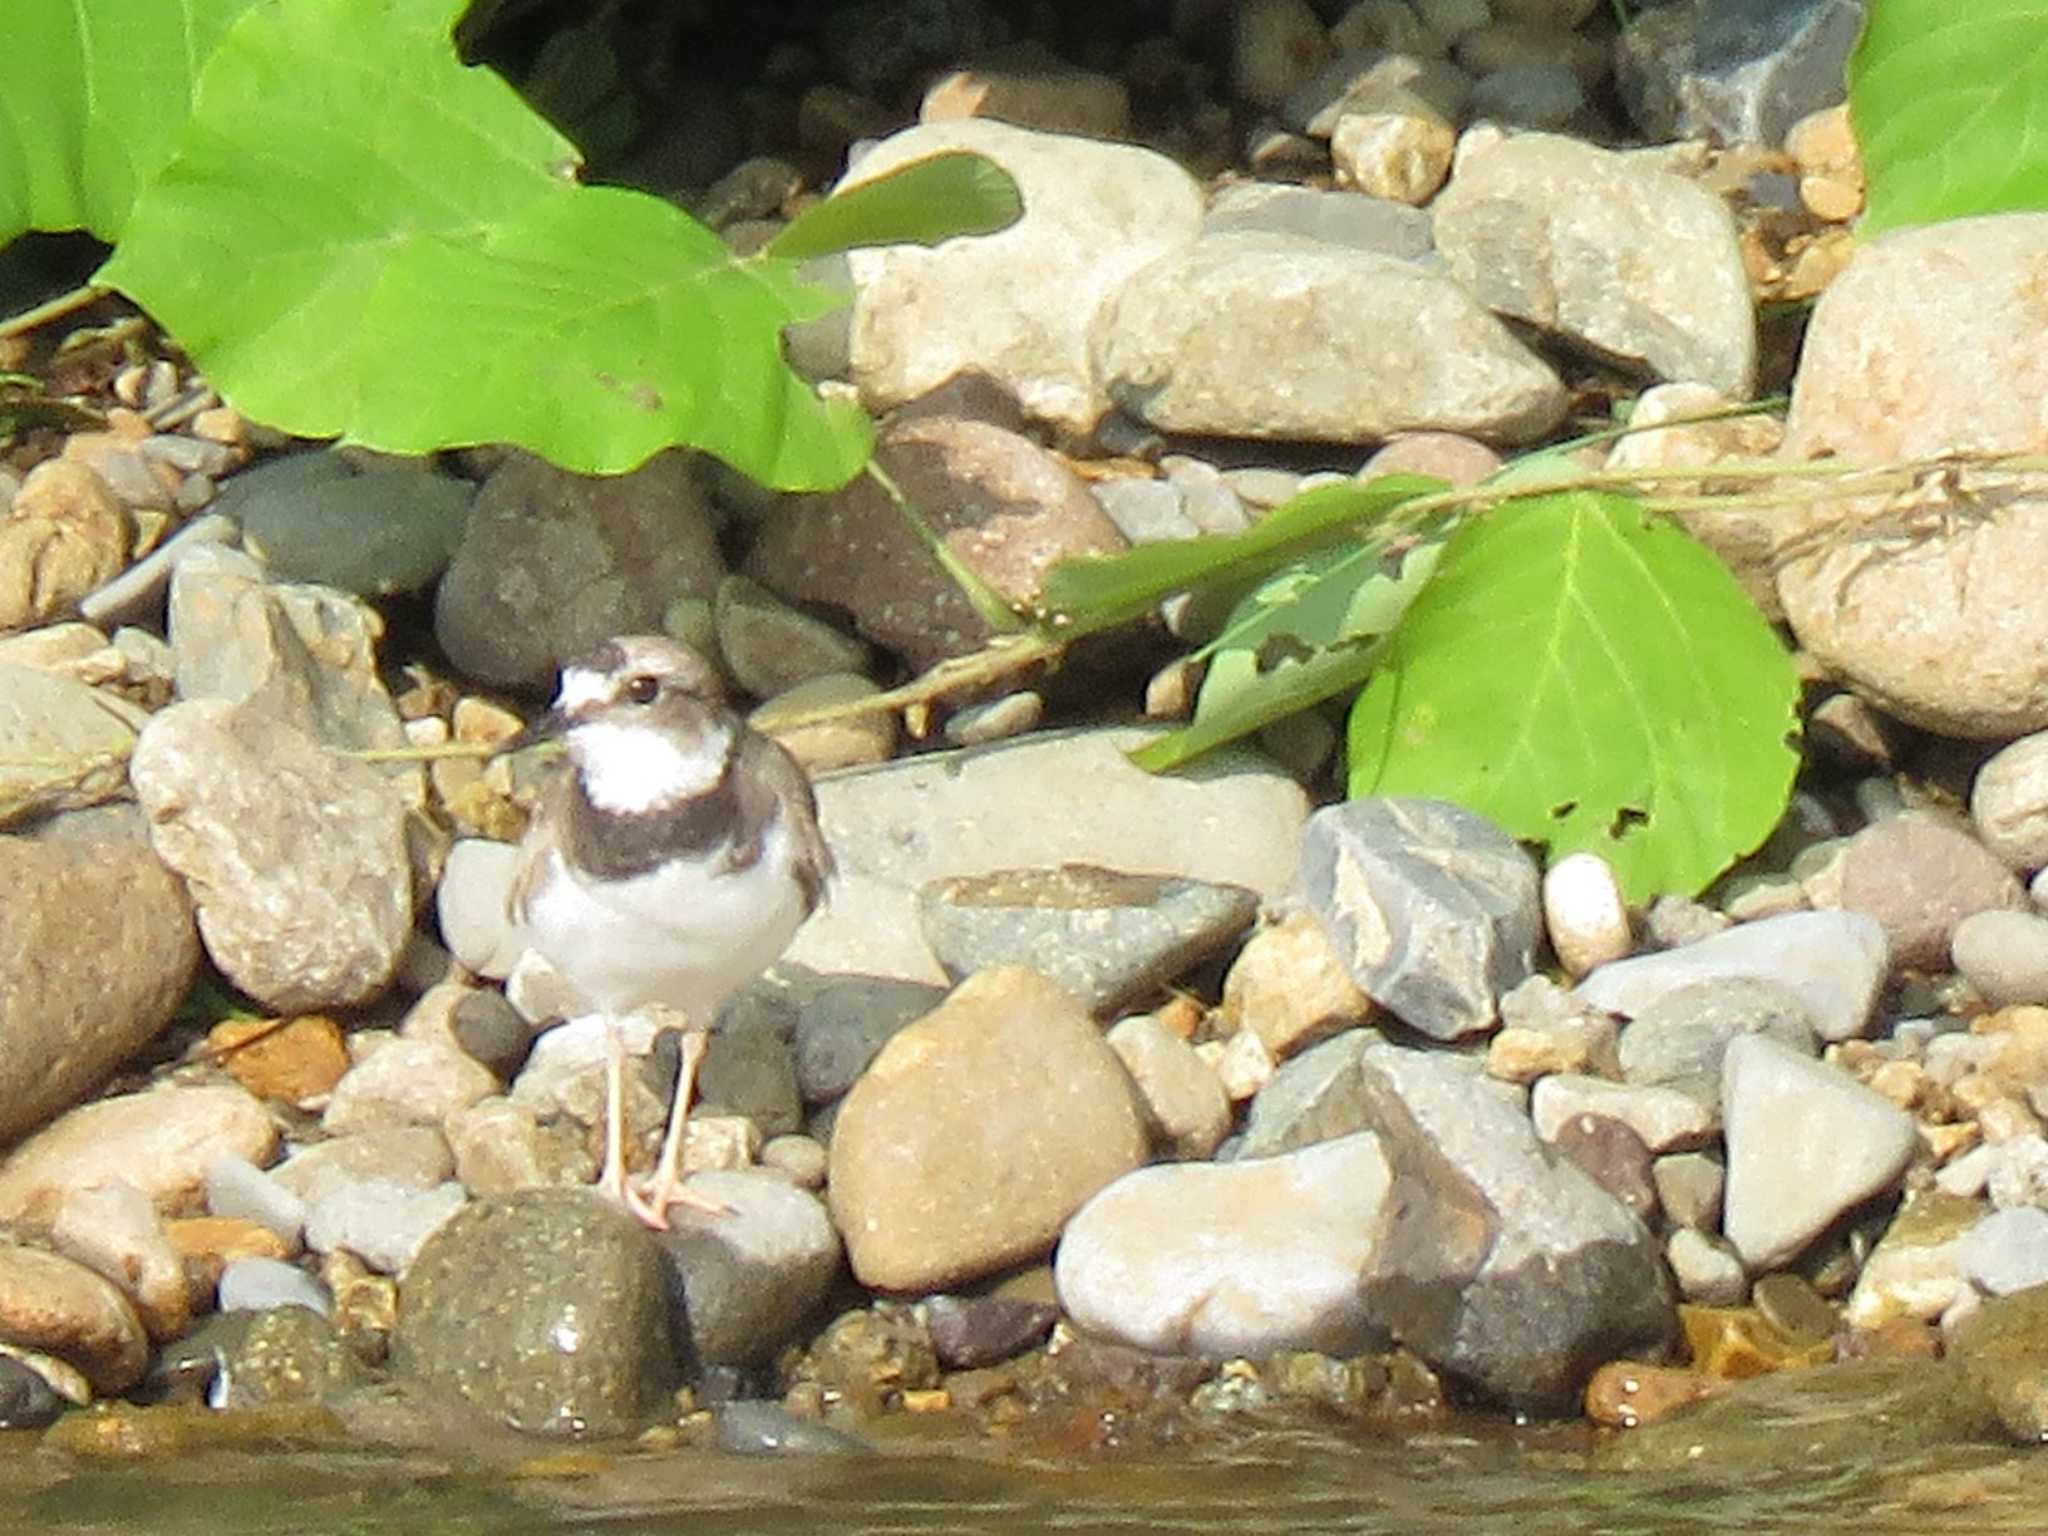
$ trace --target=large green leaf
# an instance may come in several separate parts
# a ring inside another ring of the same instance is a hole
[[[658,198],[575,185],[576,152],[490,71],[462,66],[447,37],[459,0],[291,0],[259,6],[231,28],[204,69],[179,152],[137,203],[118,252],[100,276],[141,303],[191,352],[220,392],[251,417],[305,436],[343,435],[370,446],[408,452],[477,441],[513,441],[582,472],[623,472],[672,443],[704,447],[753,477],[788,489],[837,486],[857,471],[871,447],[867,422],[848,405],[827,406],[781,360],[781,327],[819,313],[831,300],[798,284],[788,260],[738,261],[716,237]]]
[[[913,161],[814,204],[780,232],[767,248],[768,255],[792,261],[862,247],[903,243],[931,245],[949,237],[994,233],[1018,221],[1024,209],[1017,185],[1008,173],[982,155],[950,150]]]
[[[1667,891],[1691,895],[1767,837],[1784,810],[1795,768],[1797,678],[1783,646],[1719,560],[1685,534],[1624,496],[1569,492],[1510,503],[1453,534],[1430,583],[1409,609],[1352,712],[1349,735],[1351,794],[1431,795],[1460,802],[1557,854],[1588,849],[1609,859],[1632,900]]]
[[[2005,211],[2048,208],[2048,0],[1870,0],[1865,28],[1849,67],[1850,105],[1868,183],[1867,210],[1861,228],[1868,235],[1899,226]]]
[[[1095,623],[1143,614],[1163,598],[1216,579],[1246,586],[1307,552],[1346,537],[1346,530],[1385,516],[1410,500],[1448,489],[1444,482],[1422,476],[1394,475],[1372,481],[1319,487],[1295,496],[1242,535],[1215,535],[1143,545],[1115,556],[1073,556],[1051,567],[1042,585],[1041,609],[1052,619]]]
[[[1392,630],[1429,577],[1443,546],[1439,537],[1389,555],[1380,540],[1320,551],[1266,580],[1243,599],[1224,630],[1195,656],[1208,661],[1192,722],[1134,751],[1132,761],[1151,771],[1164,771],[1363,683],[1377,660],[1380,639]]]
[[[630,466],[679,440],[706,449],[767,485],[832,487],[855,475],[871,450],[871,423],[852,400],[823,401],[786,366],[775,340],[782,326],[832,308],[837,296],[799,284],[787,262],[734,262],[716,236],[665,201],[618,189],[590,187],[569,198],[546,198],[468,241],[418,241],[396,260],[370,299],[361,323],[373,335],[406,337],[408,367],[383,373],[366,389],[347,426],[352,437],[396,452],[420,453],[451,443],[507,440],[541,447],[558,463],[596,473]]]
[[[136,195],[168,158],[188,113],[194,81],[220,37],[253,0],[12,0],[5,13],[5,49],[0,54],[0,246],[27,230],[58,231],[83,228],[109,242],[119,238]]]

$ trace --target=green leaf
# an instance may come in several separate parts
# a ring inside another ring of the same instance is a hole
[[[398,453],[423,453],[448,444],[508,440],[538,447],[564,467],[594,474],[629,468],[680,439],[713,453],[764,483],[790,488],[830,488],[856,475],[872,448],[871,423],[853,400],[823,401],[785,365],[775,341],[781,326],[830,309],[837,297],[799,283],[789,263],[737,263],[717,237],[667,202],[618,189],[591,188],[535,202],[516,217],[465,241],[419,241],[392,264],[361,318],[366,333],[404,338],[411,360],[366,391],[348,425],[352,438]]]
[[[1041,610],[1051,619],[1094,624],[1142,614],[1167,596],[1218,578],[1249,584],[1267,572],[1343,535],[1353,526],[1383,517],[1408,501],[1448,489],[1446,483],[1424,476],[1394,475],[1372,481],[1319,487],[1292,498],[1244,534],[1216,535],[1143,545],[1115,556],[1073,556],[1051,567],[1042,586]]]
[[[908,243],[933,245],[953,236],[991,234],[1012,225],[1023,215],[1022,201],[1015,181],[993,161],[967,151],[948,151],[907,163],[875,179],[841,191],[813,205],[781,231],[765,250],[769,256],[794,261],[861,247]]]
[[[1849,65],[1851,115],[1863,158],[1868,190],[1861,230],[1866,236],[1896,227],[1997,212],[2048,209],[2048,46],[2048,0],[1871,0],[1864,31]]]
[[[0,246],[29,229],[52,232],[83,228],[109,243],[119,237],[136,196],[166,161],[188,114],[194,81],[221,36],[253,0],[13,0],[6,17],[6,50],[0,56]]]
[[[1133,761],[1150,771],[1164,771],[1363,683],[1378,658],[1381,638],[1393,629],[1434,568],[1444,542],[1439,538],[1424,541],[1390,557],[1379,542],[1323,551],[1268,579],[1243,600],[1222,633],[1195,655],[1210,658],[1192,722],[1132,753]]]
[[[1485,813],[1516,836],[1547,844],[1554,855],[1587,849],[1608,858],[1632,901],[1665,891],[1691,895],[1769,835],[1786,805],[1795,768],[1797,679],[1783,646],[1718,558],[1628,497],[1570,491],[1508,504],[1460,529],[1386,648],[1383,663],[1354,706],[1349,728],[1350,793],[1444,797]]]
[[[401,453],[479,441],[513,441],[582,472],[622,472],[676,442],[709,449],[749,476],[787,489],[837,486],[855,473],[870,449],[869,425],[849,404],[827,405],[782,362],[781,327],[821,313],[835,298],[797,283],[788,261],[738,262],[716,237],[666,202],[634,192],[574,184],[575,150],[490,71],[462,66],[447,37],[459,0],[289,0],[256,8],[229,31],[204,70],[180,152],[138,202],[117,255],[100,273],[164,323],[229,400],[251,417],[302,436],[340,436]]]

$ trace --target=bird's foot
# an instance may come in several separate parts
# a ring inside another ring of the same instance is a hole
[[[722,1217],[734,1214],[732,1207],[715,1198],[690,1189],[680,1178],[666,1182],[657,1176],[637,1184],[629,1180],[623,1191],[622,1200],[625,1208],[646,1226],[655,1231],[669,1231],[668,1210],[680,1207],[708,1216]]]

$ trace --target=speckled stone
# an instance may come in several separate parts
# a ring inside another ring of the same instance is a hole
[[[524,1431],[557,1435],[630,1433],[677,1384],[663,1261],[654,1237],[625,1214],[584,1191],[548,1190],[475,1202],[441,1228],[423,1249],[403,1285],[400,1325],[391,1342],[394,1372],[450,1391],[485,1414]]]

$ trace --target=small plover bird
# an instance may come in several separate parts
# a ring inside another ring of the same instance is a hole
[[[683,1188],[678,1164],[698,1064],[719,1005],[775,962],[821,899],[834,862],[819,830],[813,793],[802,769],[780,745],[752,729],[724,700],[717,674],[695,651],[662,636],[617,637],[564,665],[555,701],[547,712],[504,747],[508,752],[554,738],[566,746],[567,763],[548,785],[520,848],[508,914],[535,949],[597,1010],[604,1022],[607,1052],[607,1147],[598,1186],[649,1225],[663,1229],[671,1204],[723,1214],[725,1208]],[[624,1024],[675,1015],[684,1030],[674,1099],[655,1172],[644,1187],[627,1178],[624,1153]]]

